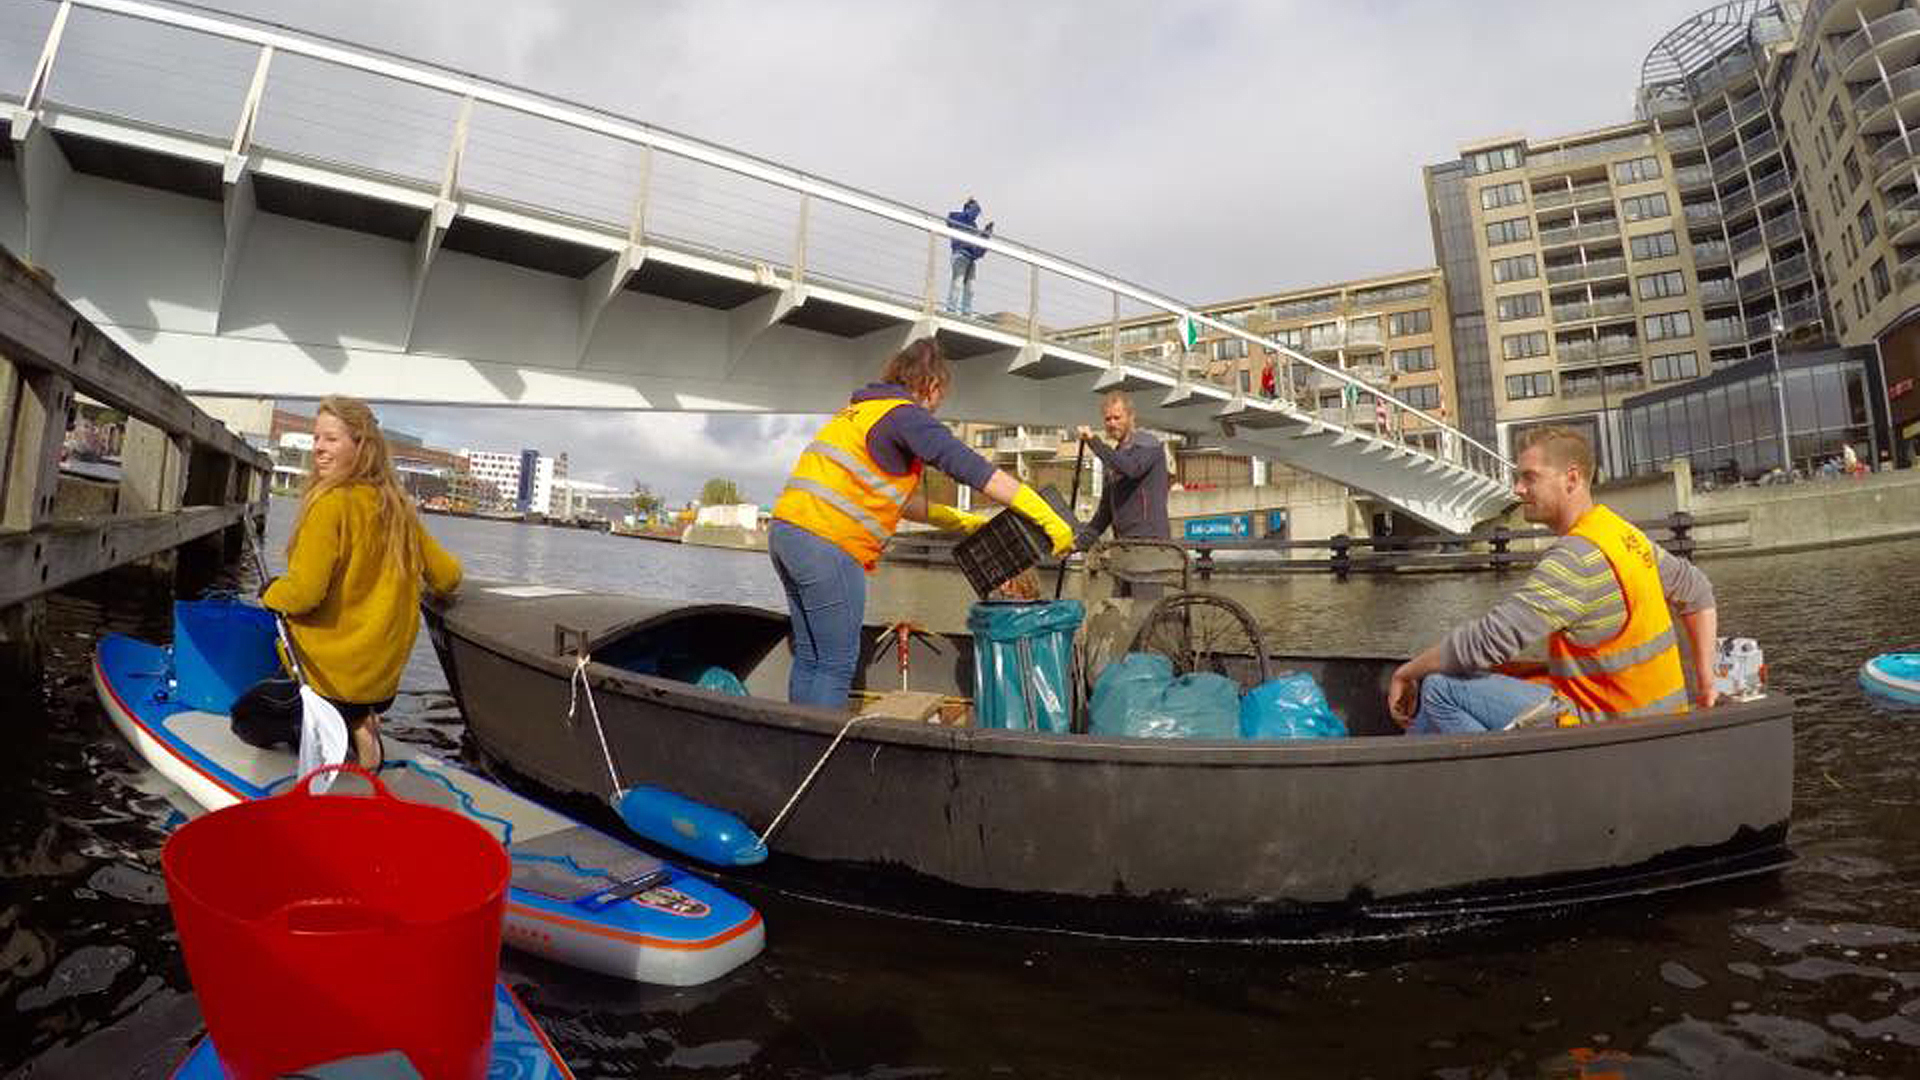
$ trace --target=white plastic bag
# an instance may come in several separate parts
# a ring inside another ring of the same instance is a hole
[[[302,723],[297,776],[302,777],[324,765],[337,765],[345,761],[349,740],[346,724],[337,709],[308,685],[302,684],[300,691],[302,706]],[[325,793],[338,774],[330,772],[314,780],[310,790],[317,794]]]

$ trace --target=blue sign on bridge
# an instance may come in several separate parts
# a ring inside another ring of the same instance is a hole
[[[1189,541],[1200,540],[1221,540],[1244,539],[1252,535],[1252,525],[1251,514],[1239,514],[1190,519],[1184,522],[1184,538]]]

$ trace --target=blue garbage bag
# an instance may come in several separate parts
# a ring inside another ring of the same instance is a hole
[[[1170,661],[1160,654],[1132,653],[1110,665],[1096,681],[1091,708],[1090,731],[1095,734],[1130,737],[1230,739],[1238,731],[1239,693],[1237,684],[1224,676],[1208,673],[1174,676]]]
[[[1239,734],[1246,739],[1280,739],[1346,737],[1348,733],[1344,724],[1332,710],[1321,689],[1311,675],[1296,672],[1280,675],[1249,690],[1241,698],[1239,706]]]
[[[973,636],[975,716],[979,727],[1070,733],[1073,717],[1073,637],[1084,616],[1084,607],[1077,599],[1034,603],[977,603],[969,610],[968,629]]]
[[[282,674],[275,643],[277,638],[273,614],[262,607],[231,599],[175,601],[171,660],[174,683],[171,699],[201,711],[222,714],[230,712],[237,697],[258,682]]]

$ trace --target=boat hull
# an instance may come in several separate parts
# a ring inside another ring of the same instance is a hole
[[[1379,931],[1407,920],[1466,917],[1660,889],[1769,870],[1785,863],[1793,774],[1791,702],[1776,697],[1689,717],[1475,737],[1364,737],[1286,742],[1121,739],[878,722],[856,724],[770,842],[773,858],[752,877],[808,896],[911,914],[1123,935],[1273,937]],[[783,683],[785,616],[739,608],[688,608],[591,595],[501,596],[478,589],[428,619],[436,645],[477,743],[515,772],[555,792],[604,793],[606,769],[591,731],[565,724],[572,660],[542,653],[556,624],[577,628],[624,664],[650,639],[710,643],[758,693]],[[734,812],[764,829],[843,727],[845,717],[762,698],[728,697],[606,663],[589,664],[589,679],[623,785],[654,784]],[[1390,659],[1287,658],[1283,666],[1314,671],[1350,725],[1383,698]],[[947,652],[915,659],[915,688],[969,690],[965,640],[949,638]],[[877,682],[892,658],[869,654]]]

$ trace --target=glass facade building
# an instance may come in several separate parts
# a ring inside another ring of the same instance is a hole
[[[1623,405],[1630,473],[1653,473],[1679,457],[1689,460],[1695,478],[1753,479],[1781,465],[1780,404],[1772,358],[1761,357],[1720,369],[1696,381],[1627,399]],[[1842,453],[1842,444],[1851,444],[1862,462],[1879,462],[1892,449],[1886,392],[1878,359],[1872,346],[1783,354],[1780,365],[1792,467],[1809,472]]]

